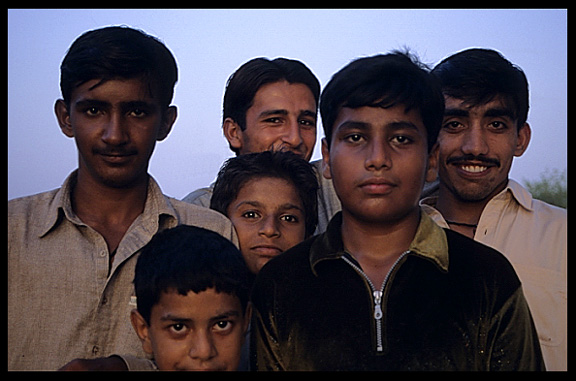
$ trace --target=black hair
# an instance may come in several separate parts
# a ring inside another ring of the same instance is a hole
[[[388,54],[359,58],[350,63],[334,75],[323,90],[320,102],[320,111],[326,140],[330,146],[334,124],[342,107],[357,108],[365,106],[387,108],[402,104],[407,112],[414,108],[419,111],[427,131],[428,151],[435,144],[442,121],[444,110],[444,100],[439,85],[426,66],[418,61],[416,57],[406,52],[394,51]]]
[[[245,154],[227,160],[219,171],[211,199],[210,208],[216,210],[225,215],[231,202],[235,199],[244,185],[252,179],[266,177],[285,179],[294,185],[301,200],[304,208],[306,237],[312,236],[318,223],[317,200],[318,182],[316,174],[312,165],[291,151],[263,151],[265,152]]]
[[[114,26],[88,31],[77,38],[70,47],[61,65],[61,73],[60,86],[64,101],[69,107],[73,89],[92,79],[100,79],[102,83],[112,79],[119,78],[129,79],[141,77],[148,83],[150,93],[154,94],[153,89],[157,92],[161,106],[168,107],[173,97],[174,87],[178,77],[177,65],[174,57],[165,45],[156,38],[138,30],[123,26]]]
[[[497,96],[501,96],[517,121],[517,129],[521,128],[526,123],[529,107],[529,97],[528,82],[523,70],[506,59],[498,52],[490,49],[472,48],[457,53],[441,61],[432,71],[433,75],[437,76],[441,83],[443,93],[448,96],[463,100],[468,104],[472,106],[485,104],[491,101]]]
[[[253,104],[254,97],[259,89],[264,85],[281,81],[286,81],[291,84],[296,84],[300,83],[306,85],[310,90],[315,100],[317,107],[320,93],[320,85],[318,80],[309,68],[300,61],[284,58],[277,58],[272,60],[262,57],[255,58],[245,63],[236,70],[228,79],[223,101],[223,123],[227,118],[231,118],[244,131],[246,127],[246,112]]]
[[[185,295],[190,291],[198,293],[214,287],[217,292],[227,293],[238,297],[245,312],[248,301],[252,277],[239,250],[229,241],[215,232],[194,226],[181,225],[174,228],[165,230],[154,235],[150,242],[143,248],[136,264],[134,282],[137,300],[137,310],[149,325],[152,307],[159,302],[162,293],[175,289],[180,295]]]

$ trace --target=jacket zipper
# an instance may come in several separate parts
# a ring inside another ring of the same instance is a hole
[[[382,299],[385,287],[393,270],[404,256],[408,254],[411,250],[407,250],[401,254],[397,260],[393,264],[387,274],[383,282],[380,290],[377,290],[373,283],[360,267],[345,256],[342,257],[345,261],[357,271],[367,282],[370,287],[372,293],[374,306],[374,312],[373,316],[376,324],[376,352],[383,352],[382,327],[382,320],[383,316],[382,307]]]

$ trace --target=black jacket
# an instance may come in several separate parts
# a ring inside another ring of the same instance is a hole
[[[352,257],[344,252],[341,235],[341,214],[337,214],[330,223],[326,232],[304,242],[269,262],[257,277],[253,294],[255,321],[252,337],[252,367],[259,370],[545,370],[534,325],[517,276],[506,258],[496,251],[459,234],[439,227],[425,213],[421,213],[420,225],[410,248],[391,269],[382,290],[375,290]]]

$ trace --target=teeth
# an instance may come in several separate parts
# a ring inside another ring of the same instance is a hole
[[[463,170],[468,172],[475,173],[483,172],[483,171],[487,170],[487,167],[485,166],[473,165],[465,165],[461,167]]]

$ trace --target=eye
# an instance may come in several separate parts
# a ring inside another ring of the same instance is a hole
[[[413,140],[413,139],[407,136],[403,135],[398,135],[393,137],[392,141],[398,145],[406,145],[414,141]]]
[[[505,122],[499,121],[494,121],[489,124],[489,127],[494,130],[503,130],[507,128],[507,124]]]
[[[345,135],[344,140],[349,142],[352,143],[356,143],[360,142],[363,138],[363,136],[359,134],[350,134],[346,136]]]
[[[136,108],[130,112],[130,115],[137,118],[141,118],[147,115],[148,114],[147,111],[140,108]]]
[[[457,121],[451,120],[453,121],[449,121],[443,124],[442,128],[446,130],[448,132],[455,132],[459,131],[465,127],[463,124]]]
[[[215,323],[213,327],[213,330],[218,333],[225,333],[230,332],[233,326],[233,322],[228,320],[223,320]]]
[[[259,217],[259,214],[255,211],[249,210],[251,211],[247,211],[242,214],[242,217],[249,219],[255,219]]]
[[[94,106],[95,107],[90,107],[86,108],[84,112],[89,116],[95,116],[102,112],[101,111],[99,108]]]
[[[300,218],[294,215],[283,215],[279,218],[283,221],[291,223],[296,223],[300,222]]]
[[[186,332],[187,328],[185,324],[183,323],[176,323],[169,326],[170,331],[176,334],[182,334]]]

